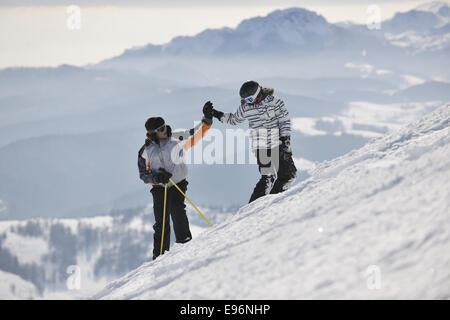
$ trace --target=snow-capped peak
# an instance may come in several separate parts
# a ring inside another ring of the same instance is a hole
[[[450,22],[450,7],[448,3],[444,2],[430,2],[419,6],[412,10],[405,12],[397,12],[394,17],[384,23],[384,28],[390,32],[396,34],[407,32],[428,33],[436,28],[440,28]]]
[[[442,1],[432,1],[434,2],[425,3],[415,8],[415,10],[419,11],[423,11],[432,12],[432,13],[442,15],[440,14],[445,12],[444,11],[450,10],[450,3]]]
[[[263,17],[256,17],[244,20],[234,29],[229,28],[215,29],[208,29],[194,36],[182,36],[174,38],[172,41],[162,46],[162,52],[167,53],[208,54],[228,52],[241,52],[247,50],[261,49],[270,51],[270,48],[275,48],[283,52],[284,45],[299,47],[311,42],[320,42],[321,36],[325,37],[329,34],[330,24],[321,16],[311,11],[301,8],[291,8],[287,9],[274,11]]]
[[[330,25],[328,23],[323,17],[311,11],[301,8],[288,8],[290,9],[277,10],[264,17],[258,17],[245,20],[240,23],[237,28],[236,31],[240,33],[249,33],[248,37],[254,44],[264,37],[270,34],[275,34],[286,43],[299,44],[303,44],[305,41],[305,34],[325,35],[329,30]]]
[[[268,27],[285,28],[292,28],[300,30],[315,32],[320,32],[320,29],[328,25],[328,24],[324,17],[312,11],[301,8],[288,8],[290,9],[276,10],[263,17],[257,17],[244,20],[238,25],[237,30],[243,31],[254,30],[263,24]],[[315,29],[319,26],[319,30]]]

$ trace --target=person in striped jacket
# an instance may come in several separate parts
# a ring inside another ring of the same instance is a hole
[[[204,107],[204,113],[212,117],[216,118],[223,123],[233,125],[237,125],[247,120],[249,121],[251,148],[256,157],[261,177],[254,189],[249,201],[249,203],[264,195],[278,193],[287,190],[294,181],[296,177],[297,170],[292,157],[292,152],[290,144],[291,124],[289,113],[285,105],[283,100],[274,96],[274,89],[261,87],[256,81],[247,81],[241,86],[240,90],[241,104],[234,113],[225,113],[214,108],[211,102],[207,102]]]

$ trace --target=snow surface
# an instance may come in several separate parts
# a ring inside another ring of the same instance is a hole
[[[302,117],[291,118],[292,125],[292,129],[300,132],[305,135],[313,136],[318,135],[326,135],[327,133],[326,131],[320,130],[315,129],[316,124],[319,119],[320,118]]]
[[[49,250],[47,241],[41,238],[23,236],[12,232],[8,232],[4,241],[2,247],[14,253],[18,260],[19,264],[30,264],[34,263],[39,264],[43,256],[48,253]]]
[[[315,162],[308,160],[304,158],[293,158],[294,162],[295,165],[298,171],[304,171],[309,172],[315,168]]]
[[[306,136],[339,135],[343,133],[360,136],[368,138],[379,137],[393,130],[397,130],[406,124],[420,119],[423,115],[440,106],[444,102],[438,101],[431,101],[423,103],[410,102],[408,103],[398,103],[382,104],[364,101],[350,101],[347,109],[343,110],[340,114],[326,117],[295,117],[291,119],[293,130],[297,131]],[[322,123],[332,124],[332,127],[319,129],[318,124]]]
[[[21,300],[28,299],[34,299],[38,295],[38,291],[34,285],[30,282],[24,280],[18,276],[11,273],[5,272],[0,270],[0,300],[13,300],[17,299]]]
[[[98,299],[352,299],[450,299],[450,105],[439,108],[422,119],[388,135],[373,139],[362,148],[335,159],[318,164],[310,177],[282,194],[267,196],[241,208],[236,214],[202,233],[187,244],[174,246],[168,253],[154,261],[145,264],[110,284],[91,298]]]

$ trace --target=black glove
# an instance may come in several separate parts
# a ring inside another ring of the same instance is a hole
[[[159,183],[166,184],[169,182],[169,178],[173,177],[172,176],[172,174],[166,171],[166,170],[162,168],[158,170],[154,176],[154,182]]]
[[[220,120],[224,114],[224,113],[213,108],[213,104],[209,101],[207,102],[206,102],[203,108],[203,111],[205,118],[212,119],[213,116],[219,120]]]
[[[209,101],[208,101],[204,104],[203,111],[204,117],[208,119],[212,119],[213,115],[213,104]]]
[[[219,120],[223,117],[224,113],[215,109],[212,109],[213,115],[213,117],[217,118]]]
[[[279,138],[282,143],[281,146],[281,150],[285,152],[286,153],[292,153],[292,151],[290,143],[290,136],[283,136]]]

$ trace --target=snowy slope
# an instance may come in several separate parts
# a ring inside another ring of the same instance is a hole
[[[169,253],[153,262],[148,262],[120,279],[111,283],[92,298],[113,299],[342,299],[356,298],[421,299],[450,298],[450,106],[446,105],[394,133],[372,140],[362,148],[330,161],[320,163],[310,177],[283,194],[268,196],[242,208],[227,220],[202,233],[187,244],[174,246]]]
[[[149,259],[153,245],[153,203],[144,208],[132,208],[112,211],[106,216],[72,219],[39,218],[35,219],[0,221],[0,298],[35,299],[81,299],[96,293],[111,281],[128,273]],[[187,213],[189,217],[191,231],[194,237],[209,227],[192,207],[188,207]],[[218,208],[207,208],[200,206],[202,211],[213,224],[220,223],[230,214]],[[79,287],[69,287],[67,281],[79,276],[80,282]],[[175,237],[172,232],[171,242],[174,242]]]
[[[24,280],[18,276],[11,273],[5,272],[0,270],[0,300],[13,300],[17,299],[22,300],[27,299],[33,299],[38,296],[38,291],[36,287],[30,282]]]

